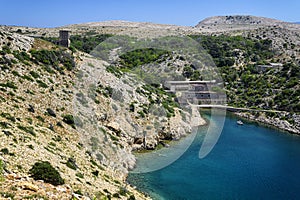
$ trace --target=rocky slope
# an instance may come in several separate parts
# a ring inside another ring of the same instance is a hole
[[[236,32],[240,30],[251,30],[260,28],[264,28],[279,27],[292,30],[298,30],[299,32],[299,27],[298,25],[294,23],[290,23],[274,19],[264,17],[260,17],[247,15],[231,15],[227,16],[216,16],[207,18],[199,22],[196,26],[197,28],[201,28],[204,30],[210,29],[210,32],[217,32],[232,31]]]
[[[198,27],[204,25],[213,25],[211,24],[219,25],[223,24],[223,25],[227,24],[236,25],[260,25],[269,26],[287,23],[282,21],[274,19],[264,17],[260,17],[247,15],[234,15],[232,16],[216,16],[207,18],[197,24],[196,27]]]
[[[71,55],[67,49],[62,49],[44,41],[5,32],[1,32],[1,100],[1,136],[1,158],[4,167],[4,183],[1,183],[1,197],[5,197],[9,194],[20,200],[29,196],[52,199],[69,199],[77,193],[90,198],[97,196],[97,198],[108,196],[119,193],[120,189],[126,187],[124,180],[126,174],[122,172],[115,172],[109,167],[103,164],[95,157],[87,152],[87,148],[80,143],[81,134],[75,128],[72,121],[67,121],[66,115],[71,116],[73,109],[70,105],[73,97],[72,87],[76,69],[65,70],[64,63],[60,63],[55,67],[40,63],[30,50],[38,51],[43,50],[61,52],[64,56]],[[67,185],[60,187],[53,187],[47,186],[43,183],[34,182],[29,176],[28,171],[36,161],[49,161],[61,174]],[[128,186],[128,193],[121,198],[135,194],[136,197],[145,198]],[[75,62],[80,58],[75,55]]]
[[[274,19],[245,15],[235,15],[231,16],[220,16],[210,17],[205,19],[198,23],[195,27],[200,30],[205,34],[210,34],[219,35],[223,34],[228,35],[243,35],[241,36],[257,39],[268,39],[272,40],[272,44],[274,48],[274,51],[278,52],[282,55],[281,58],[294,57],[299,58],[299,54],[297,53],[299,49],[299,44],[300,28],[299,24],[290,23]]]
[[[131,150],[153,149],[164,139],[178,139],[191,131],[190,119],[192,115],[178,108],[174,108],[174,116],[167,116],[161,113],[158,118],[154,110],[162,110],[160,101],[152,102],[150,110],[149,94],[154,99],[170,98],[167,94],[150,93],[143,81],[138,81],[133,77],[126,75],[119,77],[105,69],[109,64],[82,52],[72,52],[68,49],[60,47],[46,41],[6,31],[0,31],[0,61],[1,65],[0,78],[0,101],[1,107],[0,116],[1,158],[4,182],[1,186],[1,197],[8,198],[13,196],[17,199],[37,197],[53,199],[88,198],[118,198],[125,199],[129,198],[148,199],[130,186],[126,184],[125,179],[129,169],[134,168],[135,160]],[[66,184],[61,187],[51,186],[41,182],[37,182],[30,178],[28,172],[37,161],[49,161],[60,173]]]

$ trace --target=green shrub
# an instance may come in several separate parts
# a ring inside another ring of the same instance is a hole
[[[145,118],[145,113],[141,110],[137,112],[141,118]]]
[[[24,63],[25,61],[29,61],[30,60],[30,56],[24,51],[19,52],[21,51],[13,51],[13,53],[14,57],[18,59],[20,61]]]
[[[40,80],[36,80],[37,84],[38,82],[39,87],[46,88],[48,88],[48,85],[42,81]]]
[[[92,174],[97,177],[98,177],[99,173],[99,171],[97,170],[95,171],[93,171]]]
[[[31,144],[29,145],[27,145],[27,147],[33,150],[34,150],[34,146]]]
[[[44,123],[45,121],[45,119],[41,116],[36,116],[36,117],[39,121]]]
[[[126,196],[127,192],[127,190],[125,188],[121,187],[119,191],[119,194],[123,196]]]
[[[74,192],[74,193],[79,195],[83,195],[82,191],[79,189],[75,191]]]
[[[0,182],[3,181],[4,181],[3,173],[4,169],[4,164],[2,160],[0,158]]]
[[[0,127],[4,129],[8,128],[10,124],[6,122],[2,122],[2,120],[0,123]]]
[[[114,193],[112,196],[116,198],[120,198],[120,195],[118,193]]]
[[[16,118],[12,116],[8,113],[1,113],[0,116],[7,119],[8,120],[10,120],[12,122],[16,122]]]
[[[78,167],[74,158],[68,158],[67,163],[66,161],[66,165],[70,168],[74,170],[76,170]]]
[[[52,50],[31,50],[30,52],[33,58],[33,61],[37,63],[42,63],[45,65],[52,66],[55,70],[60,71],[64,70],[60,67],[59,68],[59,64],[61,64],[68,70],[72,70],[75,66],[75,64],[74,57],[70,54],[62,50],[56,50],[58,51]],[[49,69],[49,73],[52,72],[52,69]]]
[[[106,189],[103,190],[104,192],[109,194],[110,192]]]
[[[15,84],[15,83],[11,81],[7,81],[6,83],[0,83],[1,88],[2,87],[14,89],[18,89],[18,88]]]
[[[0,54],[5,55],[6,54],[10,54],[11,52],[10,47],[6,45],[4,47],[3,45],[1,52],[0,50]]]
[[[30,75],[34,78],[39,78],[41,76],[39,74],[33,71],[30,71]]]
[[[129,196],[131,197],[128,198],[128,200],[135,200],[136,199],[134,195],[133,194]]]
[[[13,193],[5,192],[0,191],[0,197],[4,197],[6,199],[14,199],[15,195]]]
[[[6,102],[6,99],[0,96],[0,102]]]
[[[20,125],[16,126],[21,130],[34,136],[36,136],[36,132],[35,134],[34,129],[33,127],[27,127]]]
[[[119,140],[116,136],[112,135],[110,135],[110,138],[114,141],[119,141]]]
[[[235,63],[233,57],[238,56],[234,49],[239,49],[246,52],[248,56],[251,61],[256,62],[271,58],[274,54],[272,47],[272,40],[266,39],[266,40],[246,38],[242,36],[230,36],[224,35],[214,36],[194,35],[189,36],[199,42],[204,49],[208,51],[208,52],[212,57],[214,61],[218,67],[227,66],[231,66]]]
[[[21,76],[21,78],[32,82],[35,80],[30,77],[31,76],[26,75],[22,75],[24,76]]]
[[[120,78],[122,75],[122,73],[116,66],[110,65],[106,67],[106,71],[112,73],[113,74],[118,78]]]
[[[17,77],[22,76],[18,73],[20,72],[18,72],[14,70],[13,72],[12,70],[12,74],[15,76],[19,76]]]
[[[34,179],[35,180],[42,180],[53,185],[60,185],[64,184],[64,181],[57,170],[47,161],[43,161],[39,162],[36,162],[33,166],[29,171],[29,172]]]
[[[8,155],[9,154],[9,150],[6,148],[4,148],[0,150],[0,152],[2,152],[4,154]]]
[[[134,103],[131,103],[129,106],[129,111],[134,112],[135,111],[135,107]]]
[[[83,174],[78,172],[78,173],[75,174],[76,176],[80,178],[84,178],[84,175]]]
[[[74,119],[73,115],[68,114],[63,116],[63,121],[68,124],[70,125],[74,125],[75,121],[74,123]]]
[[[62,128],[63,128],[63,126],[61,122],[59,120],[59,123],[58,121],[56,125]]]
[[[121,55],[120,58],[121,59],[120,62],[123,66],[130,69],[135,67],[141,65],[157,61],[164,56],[169,54],[171,53],[165,50],[150,48],[143,48],[145,49],[140,49],[134,50],[130,52],[126,52],[126,53]]]
[[[74,50],[72,49],[75,48],[81,51],[85,51],[83,52],[89,53],[94,49],[102,42],[113,35],[109,34],[102,34],[100,35],[91,35],[87,36],[77,35],[72,35],[70,38],[71,42],[71,46],[70,49],[73,53]]]

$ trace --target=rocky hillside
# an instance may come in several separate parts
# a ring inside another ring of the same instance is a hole
[[[226,25],[224,24],[233,25],[258,25],[271,26],[287,23],[285,22],[274,19],[269,18],[261,17],[246,15],[234,15],[232,16],[216,16],[207,18],[197,24],[196,27],[199,27],[203,25],[214,25],[212,24],[219,25]]]
[[[1,106],[0,117],[0,154],[1,198],[15,197],[16,199],[31,198],[57,199],[84,198],[108,199],[112,198],[121,199],[143,199],[147,198],[126,184],[125,180],[128,170],[134,167],[135,159],[131,150],[155,149],[162,141],[181,137],[191,131],[190,120],[190,114],[182,110],[175,105],[169,105],[165,102],[172,102],[174,97],[160,89],[158,84],[155,88],[128,75],[118,76],[110,71],[107,63],[82,52],[57,46],[47,41],[5,31],[0,31],[0,102]],[[35,165],[54,169],[59,173],[44,175],[49,177],[37,177],[33,169]],[[157,112],[163,112],[157,116]]]
[[[260,28],[265,28],[278,27],[286,29],[299,31],[299,25],[294,23],[290,23],[274,19],[264,17],[260,17],[247,15],[231,15],[227,16],[216,16],[207,18],[199,22],[195,27],[199,29],[202,29],[202,31],[209,32],[223,32],[227,31],[236,33],[240,31],[252,30]]]

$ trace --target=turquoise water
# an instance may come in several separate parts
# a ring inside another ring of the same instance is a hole
[[[205,134],[207,127],[202,127],[198,132],[193,143],[187,151],[176,161],[172,164],[160,170],[152,172],[140,174],[132,173],[128,175],[128,182],[137,187],[138,189],[147,193],[154,199],[183,200],[212,199],[300,199],[300,137],[269,128],[260,126],[252,123],[246,123],[242,126],[236,124],[236,118],[232,117],[226,117],[225,125],[219,140],[215,147],[208,156],[202,159],[198,157],[200,146]],[[155,162],[155,158],[148,161]],[[147,158],[148,155],[142,155]]]

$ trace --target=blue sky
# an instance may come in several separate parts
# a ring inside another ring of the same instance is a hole
[[[17,25],[39,27],[53,27],[77,23],[101,21],[112,20],[121,20],[170,24],[193,26],[206,17],[220,15],[246,14],[269,17],[291,22],[300,21],[300,0],[205,0],[114,0],[0,0],[1,9],[0,16],[0,25]]]

